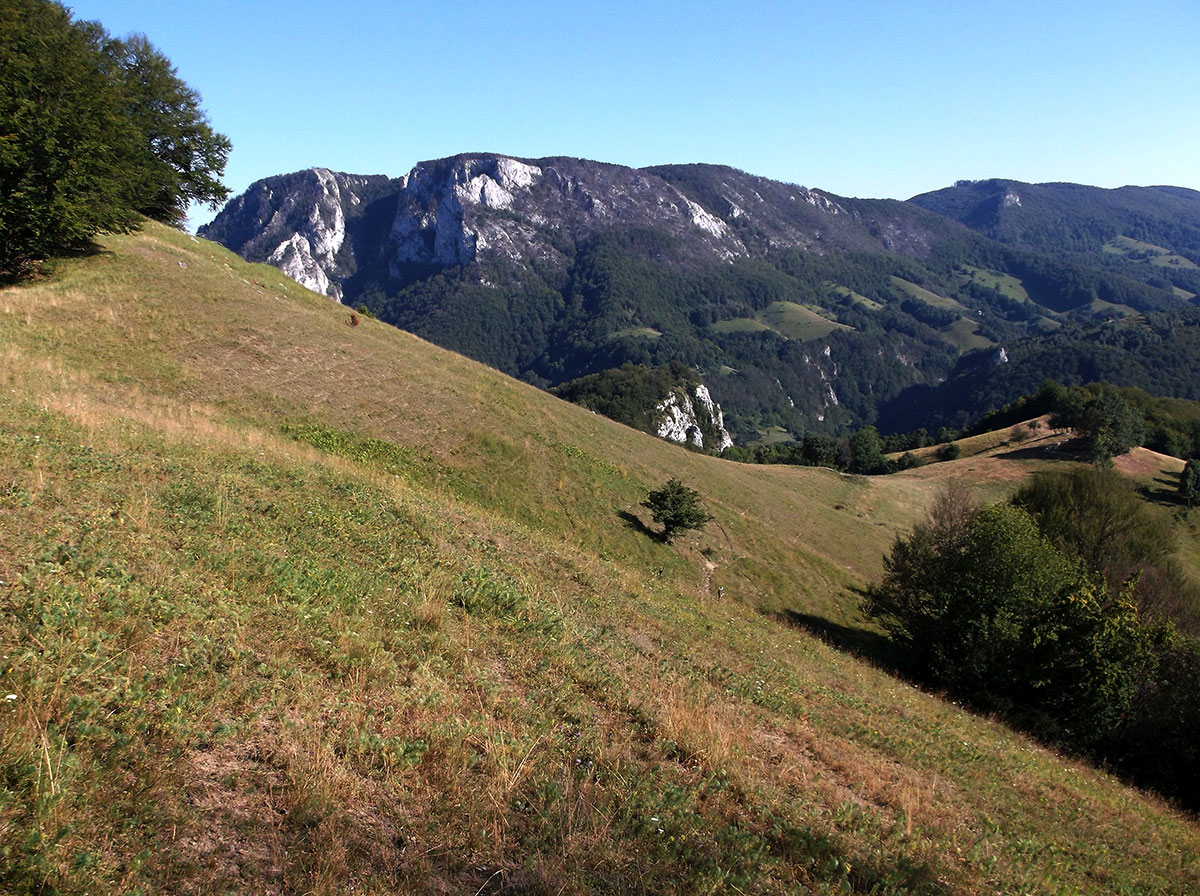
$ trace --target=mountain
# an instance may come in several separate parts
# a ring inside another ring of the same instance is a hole
[[[969,483],[984,500],[999,499],[1031,473],[1064,462],[1008,448],[884,477],[847,477],[828,470],[739,464],[677,449],[396,329],[361,316],[206,241],[151,223],[140,233],[105,236],[101,253],[61,260],[51,277],[0,292],[0,533],[0,892],[100,896],[133,893],[281,893],[792,894],[1134,893],[1167,896],[1200,891],[1200,832],[1194,819],[1086,764],[1063,756],[814,637],[809,628],[868,652],[882,640],[858,615],[861,589],[881,575],[884,555],[950,480]],[[699,491],[714,520],[701,532],[663,544],[640,501],[672,476]],[[1150,489],[1182,465],[1142,451],[1135,458]]]
[[[1033,334],[1114,317],[1182,307],[1192,293],[1167,281],[1162,264],[1138,264],[1113,250],[1100,257],[1050,251],[1030,242],[1005,242],[973,229],[977,216],[952,217],[914,202],[848,199],[714,165],[676,165],[637,169],[570,158],[520,159],[478,153],[422,163],[402,178],[360,177],[319,169],[263,180],[232,201],[202,233],[248,258],[276,265],[316,290],[541,387],[553,387],[629,364],[655,368],[678,362],[690,367],[723,411],[734,439],[751,442],[778,431],[793,437],[880,422],[880,408],[909,390],[934,386],[950,375],[964,351],[1000,349]],[[1182,261],[1169,275],[1189,283]],[[1186,196],[1163,192],[1164,201],[1188,202]]]
[[[959,221],[1004,244],[1062,256],[1108,267],[1161,288],[1172,288],[1190,298],[1200,292],[1200,192],[1169,186],[1102,188],[1066,183],[1030,184],[1007,180],[961,181],[952,187],[912,197],[912,203]]]
[[[1140,389],[1152,395],[1200,401],[1200,374],[1196,366],[1200,355],[1200,308],[1190,307],[1168,312],[1150,312],[1121,320],[1068,328],[1023,339],[1011,344],[1001,357],[998,353],[981,351],[965,353],[942,383],[912,387],[879,407],[881,426],[887,430],[908,431],[918,428],[964,428],[990,412],[1034,393],[1049,379],[1069,386],[1103,382]]]

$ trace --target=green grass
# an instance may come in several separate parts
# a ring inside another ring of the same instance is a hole
[[[951,310],[966,311],[965,307],[957,301],[948,297],[940,295],[902,278],[892,275],[891,282],[913,297],[935,307]]]
[[[859,627],[856,590],[880,574],[883,554],[950,476],[965,477],[988,495],[1004,493],[1033,467],[998,450],[885,478],[850,477],[824,470],[739,465],[697,455],[620,426],[371,320],[349,327],[347,310],[207,243],[152,225],[142,234],[109,238],[105,255],[62,263],[55,278],[0,294],[0,860],[0,892],[82,894],[182,892],[425,893],[1183,893],[1199,889],[1197,826],[1157,801],[905,684],[777,619],[785,610]],[[716,520],[670,547],[649,536],[642,498],[671,475],[700,490]]]
[[[1162,247],[1125,236],[1119,236],[1104,244],[1102,251],[1107,254],[1114,254],[1133,260],[1144,260],[1158,267],[1192,270],[1200,269],[1195,263]]]
[[[978,322],[969,318],[960,318],[943,331],[943,337],[954,346],[964,351],[987,347],[996,344],[978,332],[979,326]]]
[[[826,286],[836,295],[844,298],[848,298],[869,310],[878,310],[883,309],[884,305],[868,298],[844,286],[836,285],[832,283],[827,283]]]
[[[779,301],[772,303],[754,318],[736,318],[718,322],[709,329],[722,334],[772,331],[787,339],[799,341],[811,341],[821,339],[840,329],[852,329],[845,325],[829,319],[816,311],[793,302]]]
[[[811,309],[796,303],[780,301],[772,303],[759,314],[759,318],[772,329],[790,339],[801,341],[810,341],[824,338],[838,329],[853,329],[830,319]]]
[[[965,270],[967,279],[972,280],[987,288],[995,290],[1016,301],[1029,302],[1030,298],[1021,281],[1016,277],[989,269],[967,266]]]
[[[1096,314],[1104,314],[1111,317],[1124,318],[1131,318],[1138,317],[1140,313],[1133,307],[1121,304],[1109,302],[1097,299],[1088,304],[1089,310]]]
[[[757,319],[749,318],[733,318],[714,323],[709,327],[714,333],[722,334],[768,332],[771,328]]]
[[[768,445],[790,441],[794,440],[794,434],[782,427],[776,426],[772,426],[765,429],[758,430],[760,443]]]

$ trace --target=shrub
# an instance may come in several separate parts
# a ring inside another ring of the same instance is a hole
[[[1051,740],[1089,750],[1109,736],[1130,707],[1136,678],[1149,659],[1149,635],[1125,593],[1112,598],[1102,580],[1065,556],[1040,533],[1029,513],[1007,504],[978,509],[962,493],[949,493],[937,503],[928,519],[907,538],[899,538],[885,564],[885,579],[868,590],[864,608],[907,650],[915,676],[956,693],[981,708],[1000,711]]]
[[[1148,504],[1125,478],[1101,467],[1062,473],[1041,473],[1018,491],[1012,501],[1032,514],[1042,534],[1067,556],[1081,560],[1091,572],[1101,575],[1112,593],[1131,583],[1139,611],[1145,616],[1170,619],[1184,630],[1195,631],[1200,623],[1200,593],[1175,561],[1176,537],[1170,521],[1160,509]]]
[[[950,461],[958,459],[962,454],[961,446],[956,442],[950,442],[939,449],[938,456],[941,461]]]
[[[698,492],[683,485],[679,480],[672,478],[661,488],[650,492],[647,499],[642,505],[652,511],[654,521],[663,526],[662,539],[669,543],[675,535],[682,531],[701,528],[713,518],[701,502]]]

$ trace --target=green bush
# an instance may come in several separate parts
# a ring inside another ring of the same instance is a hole
[[[1102,576],[1111,592],[1130,586],[1140,614],[1145,618],[1169,619],[1179,628],[1194,633],[1200,630],[1200,590],[1189,579],[1174,556],[1176,549],[1175,531],[1165,512],[1145,501],[1127,479],[1107,469],[1095,468],[1039,474],[1015,494],[1012,502],[1031,513],[1043,535],[1067,556],[1081,560],[1092,573]]]
[[[701,502],[698,492],[683,485],[679,480],[672,478],[661,488],[650,492],[643,505],[652,511],[654,521],[663,526],[662,539],[668,543],[681,531],[700,529],[713,518]]]
[[[951,461],[960,458],[962,454],[962,447],[956,442],[949,442],[939,449],[938,456],[941,461]]]
[[[1141,624],[1127,594],[1110,595],[1101,578],[1093,576],[1083,565],[1064,556],[1038,529],[1030,514],[1008,504],[977,508],[963,494],[951,492],[944,496],[910,536],[898,539],[885,564],[885,579],[868,590],[864,607],[905,649],[916,677],[956,693],[980,708],[1003,712],[1051,740],[1077,748],[1091,748],[1105,741],[1129,710],[1138,673],[1150,662],[1150,631]]]

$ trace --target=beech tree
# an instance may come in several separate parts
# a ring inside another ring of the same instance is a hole
[[[122,196],[126,164],[133,147],[131,132],[122,115],[119,86],[107,76],[104,61],[89,30],[73,26],[66,8],[41,0],[0,0],[0,71],[4,72],[0,94],[0,276],[22,276],[36,261],[84,243],[98,231],[128,229],[137,218]]]
[[[1140,623],[1128,592],[1110,593],[1102,579],[1067,557],[1040,533],[1031,515],[1018,507],[1000,504],[978,509],[960,496],[940,500],[927,521],[917,526],[909,537],[898,539],[886,561],[883,581],[869,589],[863,608],[905,648],[918,677],[962,695],[977,706],[1018,716],[1050,739],[1088,747],[1105,741],[1130,707],[1135,681],[1150,659],[1150,632]]]
[[[1118,392],[1108,390],[1092,395],[1078,387],[1070,387],[1063,395],[1059,409],[1051,418],[1051,425],[1056,428],[1070,428],[1085,440],[1089,461],[1100,467],[1111,467],[1114,458],[1124,454],[1140,444],[1145,435],[1145,421],[1140,412],[1129,404]]]
[[[228,197],[229,191],[220,181],[231,147],[229,139],[213,130],[201,108],[199,94],[179,78],[175,66],[142,35],[134,35],[127,38],[106,41],[104,51],[115,64],[115,75],[119,81],[125,117],[136,136],[135,174],[127,186],[130,205],[139,213],[163,222],[174,223],[185,217],[190,202],[202,202],[214,207]]]
[[[172,65],[143,37],[113,40],[99,23],[72,21],[69,9],[52,0],[0,0],[0,217],[0,279],[26,276],[41,259],[85,246],[99,232],[133,229],[142,215],[177,224],[191,201],[217,203],[229,193],[220,183],[230,146],[228,139],[212,130],[199,106],[199,96],[178,78]]]

